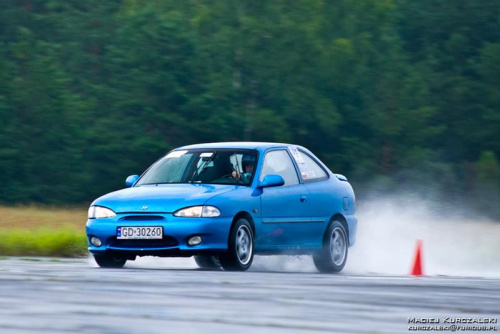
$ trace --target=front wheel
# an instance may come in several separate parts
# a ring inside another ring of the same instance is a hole
[[[325,234],[323,241],[323,248],[312,255],[316,267],[320,272],[331,273],[340,272],[344,267],[347,259],[348,251],[348,243],[347,234],[343,224],[337,221],[333,221],[329,226]]]
[[[248,221],[244,218],[240,218],[233,227],[230,233],[227,252],[220,256],[220,262],[223,268],[228,271],[245,271],[250,267],[253,260],[253,241],[254,241],[252,229]]]
[[[94,257],[95,260],[98,265],[103,268],[122,268],[125,264],[127,260],[127,258],[123,256],[109,255],[99,255],[95,254]]]
[[[194,259],[197,264],[201,269],[210,270],[217,270],[221,268],[221,264],[218,256],[194,255]]]

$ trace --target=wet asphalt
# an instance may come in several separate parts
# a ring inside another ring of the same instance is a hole
[[[129,263],[122,269],[100,269],[89,259],[13,258],[0,259],[0,333],[172,333],[176,332],[187,333],[409,333],[409,319],[438,319],[443,326],[445,318],[500,319],[500,279],[453,277],[428,277],[360,275],[347,273],[336,275],[321,274],[311,270],[274,270],[257,265],[248,272],[203,271],[195,268],[191,259],[163,260]],[[489,325],[500,331],[500,324],[494,323]]]

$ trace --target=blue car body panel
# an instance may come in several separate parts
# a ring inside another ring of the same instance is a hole
[[[354,192],[347,180],[332,173],[324,164],[305,148],[288,144],[241,142],[191,145],[178,148],[174,151],[201,149],[241,149],[256,150],[258,154],[255,176],[249,186],[226,184],[155,184],[134,186],[107,194],[95,200],[91,205],[109,208],[115,212],[117,216],[110,218],[88,219],[86,226],[90,252],[96,254],[111,252],[125,252],[133,255],[188,256],[198,254],[217,254],[227,250],[230,230],[236,216],[245,215],[251,222],[254,229],[255,245],[255,253],[277,253],[284,252],[307,253],[321,248],[324,234],[329,223],[334,217],[344,223],[347,229],[349,245],[354,245],[357,226]],[[263,158],[266,153],[278,149],[286,150],[294,164],[300,183],[296,185],[263,188],[259,187]],[[293,157],[290,147],[296,147],[311,157],[324,169],[328,177],[322,181],[308,182],[301,177],[300,167]],[[128,226],[163,226],[164,239],[152,240],[120,240],[116,238],[117,228]],[[211,218],[190,218],[173,216],[174,212],[184,207],[208,205],[217,207],[221,213],[219,217]],[[187,240],[194,235],[202,236],[203,242],[196,246],[188,246]],[[94,236],[102,240],[102,244],[99,248],[91,244],[89,239]]]

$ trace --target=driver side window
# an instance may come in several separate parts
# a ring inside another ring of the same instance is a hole
[[[264,160],[260,180],[262,181],[266,175],[271,174],[276,174],[282,176],[285,182],[284,186],[294,185],[299,184],[299,180],[296,171],[289,155],[285,150],[275,150],[267,153]]]

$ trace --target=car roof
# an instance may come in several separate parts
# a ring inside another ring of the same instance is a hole
[[[214,143],[205,143],[183,146],[175,149],[177,150],[184,149],[227,149],[225,148],[232,149],[251,149],[264,150],[270,148],[285,147],[292,146],[289,144],[282,143],[260,142],[216,142]]]

